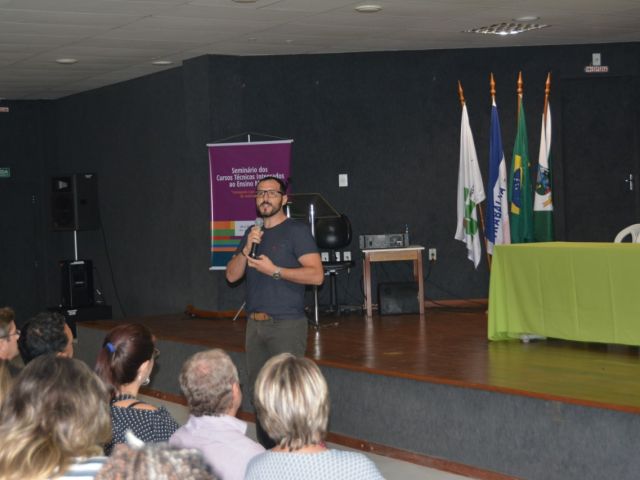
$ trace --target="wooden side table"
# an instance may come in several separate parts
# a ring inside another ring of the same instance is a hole
[[[364,255],[363,262],[363,280],[365,292],[365,303],[367,318],[372,316],[371,272],[371,263],[376,262],[401,261],[413,261],[413,268],[414,278],[418,285],[418,298],[420,315],[424,315],[424,291],[423,276],[422,253],[425,247],[416,245],[403,248],[377,249],[368,249],[362,250]]]

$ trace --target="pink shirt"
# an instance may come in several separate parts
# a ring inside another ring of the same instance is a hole
[[[169,441],[171,445],[183,448],[194,448],[201,451],[205,460],[211,467],[215,475],[222,480],[243,480],[247,464],[255,456],[264,452],[264,448],[246,436],[247,424],[241,420],[227,415],[219,416],[204,416],[200,417],[190,416],[186,424],[177,430],[171,437]]]

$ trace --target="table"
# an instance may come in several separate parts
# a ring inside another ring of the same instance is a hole
[[[422,253],[425,247],[416,245],[402,248],[376,249],[366,249],[362,250],[364,255],[363,262],[363,280],[365,292],[365,304],[367,317],[372,317],[371,274],[371,263],[376,262],[401,261],[412,261],[414,278],[418,285],[418,291],[419,309],[420,315],[424,315],[424,293],[423,276]]]
[[[503,340],[517,338],[524,334],[534,334],[563,339],[590,342],[615,343],[640,346],[640,290],[637,285],[640,272],[640,245],[625,243],[593,243],[551,242],[532,244],[498,245],[494,250],[489,295],[488,339],[493,340]]]

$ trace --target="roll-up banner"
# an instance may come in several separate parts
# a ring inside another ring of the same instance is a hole
[[[223,270],[233,255],[246,229],[254,225],[257,214],[255,200],[255,189],[260,179],[269,176],[277,177],[287,182],[290,175],[291,146],[293,141],[292,139],[277,141],[208,144],[210,172],[211,227],[211,253],[210,270]]]

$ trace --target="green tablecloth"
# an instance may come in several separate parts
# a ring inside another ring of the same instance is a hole
[[[548,243],[505,245],[495,247],[490,282],[488,336],[490,340],[502,340],[518,338],[520,334],[537,334],[549,337],[581,341],[640,345],[640,244],[589,243],[552,242]]]

